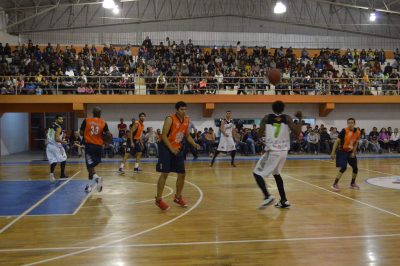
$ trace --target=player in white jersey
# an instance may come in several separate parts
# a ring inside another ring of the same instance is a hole
[[[63,134],[61,126],[64,123],[62,115],[57,115],[55,121],[49,128],[47,134],[47,142],[46,153],[50,166],[50,171],[49,178],[51,182],[55,182],[54,171],[57,163],[61,163],[61,174],[60,179],[67,178],[69,177],[65,175],[65,168],[67,157],[66,153],[64,149],[63,144],[67,144],[63,138]]]
[[[283,181],[280,175],[282,169],[286,161],[287,155],[290,148],[290,131],[293,131],[295,136],[297,137],[301,130],[301,123],[295,124],[290,116],[283,114],[285,106],[282,101],[277,101],[273,103],[272,107],[274,114],[269,114],[262,119],[258,135],[261,139],[265,133],[265,153],[257,163],[253,171],[254,178],[265,196],[260,208],[264,208],[273,203],[274,199],[268,191],[264,179],[271,174],[274,176],[281,200],[274,206],[278,208],[289,208],[291,204],[287,201]],[[302,116],[301,112],[297,112],[295,115],[301,122]]]
[[[226,118],[221,120],[220,131],[221,135],[220,137],[220,141],[217,149],[214,154],[214,155],[210,164],[210,167],[212,167],[218,154],[221,152],[230,152],[231,154],[231,166],[236,167],[235,163],[234,162],[236,152],[235,143],[233,136],[233,132],[234,126],[233,120],[231,118],[232,114],[231,111],[227,111],[226,114]]]

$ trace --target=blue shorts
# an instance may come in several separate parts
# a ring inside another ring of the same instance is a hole
[[[173,172],[179,174],[184,174],[185,172],[184,157],[184,153],[179,151],[178,155],[174,155],[165,145],[165,144],[161,142],[158,146],[159,146],[159,157],[158,162],[156,167],[156,171],[159,172],[164,173],[168,173]]]
[[[336,158],[336,167],[341,168],[346,168],[348,164],[354,168],[355,167],[357,167],[357,159],[356,157],[352,158],[351,157],[352,152],[341,151],[337,151]]]
[[[85,144],[85,157],[87,168],[92,168],[96,167],[100,162],[101,164],[102,149],[103,151],[102,146],[91,144]]]

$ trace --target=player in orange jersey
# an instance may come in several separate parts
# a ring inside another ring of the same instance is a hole
[[[101,118],[101,108],[96,106],[93,110],[93,118],[86,118],[82,123],[80,129],[80,133],[83,137],[83,139],[85,146],[85,155],[86,163],[89,175],[89,181],[94,179],[98,192],[102,192],[102,177],[98,176],[95,171],[95,167],[101,162],[102,149],[104,144],[103,137],[110,139],[112,135],[109,130],[107,123]],[[86,192],[91,192],[93,188],[93,184],[88,184],[85,189]]]
[[[336,156],[336,167],[340,168],[335,180],[331,188],[338,193],[340,191],[338,183],[343,174],[346,171],[348,163],[352,168],[353,170],[352,178],[350,186],[351,189],[360,189],[358,185],[355,182],[358,172],[357,160],[356,155],[358,142],[361,134],[359,129],[355,127],[355,119],[350,117],[347,121],[347,127],[340,132],[338,137],[334,145],[332,150],[331,157],[334,160]]]
[[[161,174],[158,181],[156,198],[155,203],[160,209],[165,210],[169,209],[168,205],[162,198],[163,191],[165,186],[166,180],[170,172],[174,172],[178,174],[176,185],[176,192],[174,202],[183,207],[187,206],[182,196],[182,191],[184,186],[185,178],[184,151],[185,153],[184,140],[185,138],[188,143],[197,149],[201,148],[192,138],[188,129],[190,121],[186,114],[187,106],[185,102],[180,101],[175,104],[176,113],[169,116],[165,119],[162,131],[162,140],[159,145],[159,158],[156,169]]]

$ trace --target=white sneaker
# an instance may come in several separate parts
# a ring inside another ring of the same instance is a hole
[[[56,180],[54,176],[54,173],[50,173],[49,175],[49,179],[51,183],[54,183]]]
[[[86,193],[90,193],[92,190],[92,186],[90,185],[86,185],[85,190]]]
[[[400,178],[399,178],[394,181],[393,182],[393,183],[398,184],[400,184]]]
[[[272,196],[269,196],[269,198],[264,199],[260,206],[259,205],[259,209],[264,209],[269,205],[273,203],[274,199]]]
[[[100,192],[102,191],[103,185],[102,187],[103,178],[99,176],[95,179],[95,180],[97,184],[97,191]]]

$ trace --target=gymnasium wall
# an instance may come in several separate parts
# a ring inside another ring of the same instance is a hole
[[[295,104],[291,105],[287,105],[286,113],[291,114],[298,110],[302,111],[304,116],[308,118],[315,118],[318,124],[323,124],[328,127],[333,126],[340,128],[345,127],[347,118],[354,117],[357,121],[357,125],[361,128],[365,128],[368,132],[375,126],[379,128],[384,127],[400,127],[400,105],[385,104],[351,105],[347,104],[337,105],[335,110],[330,113],[328,117],[319,117],[319,106],[315,104],[300,105]],[[137,104],[135,105],[100,105],[103,110],[103,117],[107,122],[113,135],[117,136],[117,125],[121,117],[125,119],[127,125],[133,116],[137,119],[139,112],[145,112],[147,115],[146,127],[161,128],[163,120],[168,114],[174,113],[174,109],[173,105],[153,105]],[[232,110],[234,118],[251,119],[255,118],[259,120],[263,115],[271,112],[271,105],[267,104],[263,105],[259,104],[217,104],[213,114],[213,118],[202,118],[202,106],[197,104],[188,105],[188,114],[194,124],[198,129],[203,131],[204,127],[215,127],[214,122],[214,118],[220,118],[224,116],[226,110]],[[88,105],[88,114],[90,114],[93,105]],[[79,126],[82,120],[83,119],[79,119]]]
[[[29,150],[29,117],[28,113],[6,113],[1,116],[0,121],[0,156],[4,156]]]

